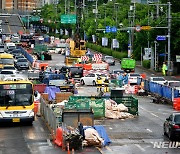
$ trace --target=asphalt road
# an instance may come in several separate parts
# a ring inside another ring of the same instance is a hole
[[[139,154],[143,153],[150,154],[162,154],[164,153],[175,154],[179,152],[179,149],[175,148],[158,148],[154,147],[154,143],[169,142],[168,138],[163,136],[163,122],[173,110],[171,106],[169,105],[156,104],[152,103],[152,99],[150,96],[144,97],[136,96],[139,101],[139,116],[132,119],[121,120],[113,119],[103,119],[95,120],[95,124],[104,126],[112,142],[109,146],[99,149],[99,153],[112,154]],[[59,147],[55,146],[50,140],[50,133],[46,126],[41,117],[37,117],[36,121],[33,124],[33,126],[28,126],[19,124],[3,125],[0,126],[0,154],[8,154],[12,153],[23,154],[45,154],[68,153],[62,151]],[[79,92],[78,95],[96,95],[96,87],[90,86],[80,86],[78,89]],[[64,56],[55,54],[53,56],[53,61],[49,61],[49,65],[53,67],[60,68],[64,63]],[[136,72],[141,73],[146,73],[148,77],[150,75],[156,75],[151,72],[144,70],[137,66]],[[86,149],[82,152],[74,152],[77,153],[86,153],[91,154],[98,153],[96,149],[90,148],[91,149]],[[117,69],[121,67],[117,62],[116,65],[109,68],[111,69]]]

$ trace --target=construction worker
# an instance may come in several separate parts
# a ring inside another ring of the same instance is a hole
[[[78,58],[77,60],[78,64],[81,64],[82,61],[81,58]]]
[[[109,92],[109,86],[108,88],[109,82],[109,80],[107,76],[104,81],[104,92]]]
[[[101,77],[99,76],[98,76],[96,81],[97,87],[97,92],[100,91],[102,91],[102,85],[103,81]]]
[[[167,63],[163,62],[162,71],[162,73],[165,77],[167,74],[168,69],[166,64]]]
[[[124,85],[128,84],[128,74],[125,72],[123,75],[123,81]]]

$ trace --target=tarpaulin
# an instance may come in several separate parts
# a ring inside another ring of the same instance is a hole
[[[44,93],[48,93],[49,100],[54,100],[56,96],[56,93],[60,92],[60,88],[59,88],[55,86],[48,86],[47,88],[46,86]]]
[[[104,140],[104,146],[108,145],[112,142],[111,141],[108,136],[105,129],[102,125],[95,125],[94,127],[96,131],[97,131],[101,138],[102,137]]]

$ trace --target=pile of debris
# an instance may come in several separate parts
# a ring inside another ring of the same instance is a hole
[[[123,119],[130,118],[134,118],[134,116],[132,114],[128,113],[128,108],[123,104],[118,104],[114,101],[110,99],[109,99],[105,101],[105,116],[106,118],[117,119]]]

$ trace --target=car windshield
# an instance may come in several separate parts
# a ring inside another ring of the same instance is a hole
[[[169,83],[169,86],[172,87],[180,87],[180,82],[173,82]]]
[[[3,64],[7,65],[10,64],[8,65],[13,65],[14,64],[14,60],[11,58],[5,58],[1,59],[1,60]]]
[[[123,70],[116,70],[112,72],[115,74],[121,73],[125,73],[124,72]]]
[[[18,59],[18,62],[27,62],[27,60],[25,59]]]
[[[165,79],[163,78],[153,78],[153,81],[165,81]]]
[[[13,72],[11,71],[1,71],[1,74],[13,74]]]
[[[3,70],[4,69],[11,70],[15,70],[15,68],[10,66],[4,66]]]
[[[0,45],[0,49],[4,49],[4,46]]]
[[[176,123],[180,124],[180,114],[176,115],[175,115],[174,119],[175,123]]]
[[[105,59],[112,59],[114,58],[110,56],[106,56],[108,57],[105,57]]]
[[[140,74],[130,74],[131,77],[140,77]]]

